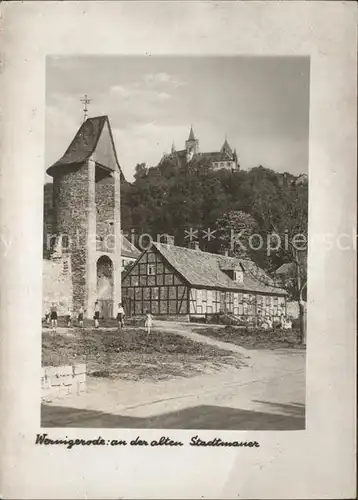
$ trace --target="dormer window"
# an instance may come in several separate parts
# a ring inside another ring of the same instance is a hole
[[[235,282],[240,283],[244,282],[243,281],[243,272],[240,268],[240,270],[234,270],[234,275],[233,277]]]

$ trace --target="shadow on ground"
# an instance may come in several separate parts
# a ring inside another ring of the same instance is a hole
[[[300,403],[289,403],[291,404],[274,403],[266,401],[257,400],[253,400],[253,402],[259,403],[262,405],[267,405],[272,410],[292,417],[305,419],[305,405]]]
[[[190,408],[157,416],[144,418],[116,415],[96,411],[46,405],[42,405],[41,418],[41,427],[99,428],[121,428],[184,429],[209,429],[232,430],[301,430],[305,428],[304,406],[296,404],[287,405],[280,405],[266,402],[271,406],[284,407],[279,409],[283,414],[276,414],[205,405]]]

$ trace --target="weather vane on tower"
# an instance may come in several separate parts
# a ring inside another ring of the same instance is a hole
[[[89,99],[86,93],[84,97],[85,98],[80,99],[81,102],[84,103],[84,109],[83,107],[84,115],[83,122],[85,122],[88,116],[87,115],[88,110],[87,105],[94,99]]]

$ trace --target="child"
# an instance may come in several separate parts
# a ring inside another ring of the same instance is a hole
[[[124,309],[121,302],[120,304],[119,302],[118,307],[117,319],[118,325],[118,329],[119,329],[124,327],[124,321],[125,313]]]
[[[50,323],[50,308],[48,307],[46,308],[45,317],[45,321],[48,326]]]
[[[285,329],[286,323],[286,319],[284,315],[285,314],[281,314],[280,321],[281,319],[281,329]]]
[[[72,315],[70,307],[69,306],[67,310],[66,319],[67,327],[69,328],[71,327],[71,323]]]
[[[272,317],[270,316],[266,318],[267,329],[272,330],[273,328],[273,324]]]
[[[80,328],[84,327],[83,326],[83,322],[84,312],[82,305],[79,310],[78,317],[78,323]]]
[[[152,316],[147,309],[146,312],[145,326],[147,330],[147,334],[149,335],[151,330],[151,328],[153,321]]]
[[[289,318],[285,319],[287,318],[282,314],[281,317],[281,328],[284,330],[288,330],[292,329],[292,320],[291,322]]]
[[[94,319],[94,324],[95,328],[99,328],[99,317],[100,315],[99,304],[97,300],[95,303],[95,311],[93,319]]]
[[[51,311],[50,316],[51,322],[51,326],[54,332],[55,330],[56,332],[57,325],[57,321],[58,317],[57,312],[57,308],[55,304],[56,303],[52,303]]]

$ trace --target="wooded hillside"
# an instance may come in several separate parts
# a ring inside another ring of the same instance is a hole
[[[135,231],[136,236],[146,232],[155,240],[158,234],[166,233],[174,236],[176,245],[188,246],[188,234],[184,231],[197,231],[198,240],[202,249],[216,253],[226,248],[232,253],[245,256],[240,244],[233,248],[229,246],[230,230],[243,231],[243,239],[248,239],[252,234],[261,235],[264,241],[263,247],[257,250],[248,249],[249,256],[265,269],[272,272],[282,264],[291,260],[290,253],[281,248],[267,256],[267,235],[274,231],[293,237],[298,231],[307,234],[308,200],[308,186],[306,180],[302,182],[290,173],[281,174],[260,166],[247,171],[237,171],[233,172],[224,170],[215,171],[202,165],[179,165],[175,158],[168,157],[156,167],[146,168],[145,164],[137,164],[134,183],[122,184],[122,227],[124,232]],[[205,231],[209,229],[217,232],[209,239]],[[254,246],[259,246],[259,236],[251,238]]]

